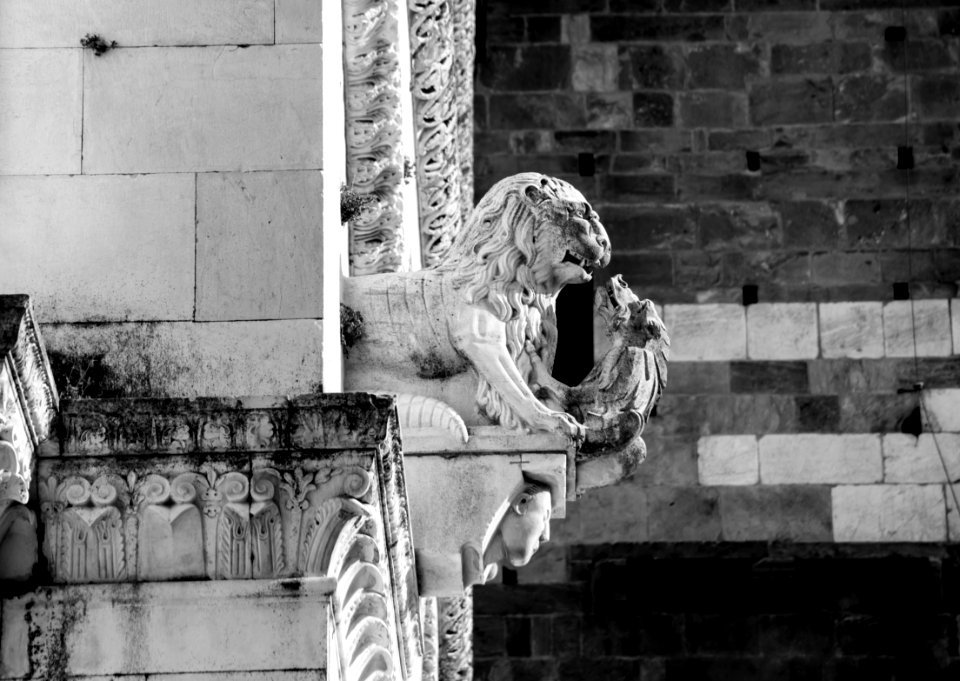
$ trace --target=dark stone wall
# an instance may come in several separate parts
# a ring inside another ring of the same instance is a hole
[[[663,303],[742,303],[748,285],[761,303],[892,301],[895,283],[908,283],[911,298],[956,299],[960,280],[960,6],[949,0],[487,0],[480,2],[475,136],[477,197],[504,175],[530,170],[559,175],[583,190],[608,228],[616,255],[606,273],[622,273],[638,294]],[[570,503],[566,520],[554,522],[553,537],[528,567],[504,572],[504,583],[475,589],[476,679],[486,681],[624,679],[647,681],[809,679],[818,681],[959,679],[960,554],[955,544],[835,544],[830,485],[801,484],[712,487],[698,483],[698,437],[719,434],[896,433],[916,416],[918,394],[899,392],[920,378],[928,388],[960,388],[960,363],[955,340],[951,356],[673,362],[666,394],[647,431],[650,456],[633,480]],[[580,355],[567,349],[561,373]]]
[[[960,678],[957,625],[960,612],[960,553],[957,548],[875,547],[843,547],[819,545],[774,546],[761,544],[713,545],[620,544],[570,547],[562,560],[566,581],[556,584],[489,585],[475,590],[475,673],[478,680],[571,681],[602,679],[609,681],[719,681],[774,680],[847,681],[944,680]]]
[[[914,296],[955,297],[960,276],[960,86],[958,52],[960,8],[948,1],[688,0],[488,0],[482,4],[476,99],[476,195],[505,175],[530,169],[562,176],[582,188],[605,221],[616,249],[610,272],[618,271],[658,302],[740,302],[743,284],[757,284],[760,301],[888,300],[893,282],[911,279]],[[911,172],[898,169],[898,147],[911,146],[915,167]],[[907,41],[893,42],[897,27],[905,28]]]

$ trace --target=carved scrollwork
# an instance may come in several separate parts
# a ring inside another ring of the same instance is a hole
[[[413,94],[422,254],[424,266],[431,267],[440,263],[473,207],[472,137],[475,0],[409,0]]]
[[[396,48],[398,41],[397,3],[368,0],[345,0],[343,4],[344,70],[347,172],[352,191],[377,198],[350,221],[350,252],[351,272],[356,275],[396,271],[401,265],[403,247],[401,227],[402,201],[399,189],[403,179],[403,159],[400,147],[402,118],[401,113],[400,66]]]

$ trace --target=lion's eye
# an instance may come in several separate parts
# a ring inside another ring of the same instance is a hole
[[[582,219],[584,216],[584,210],[582,206],[578,206],[574,207],[568,207],[568,214],[572,217],[574,217]]]

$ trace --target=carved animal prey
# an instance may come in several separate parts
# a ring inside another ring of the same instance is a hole
[[[610,263],[610,241],[596,213],[580,192],[564,181],[536,173],[523,173],[499,181],[481,200],[443,261],[433,268],[417,272],[374,275],[347,279],[343,282],[343,303],[364,318],[364,335],[354,343],[346,360],[346,389],[410,393],[434,398],[450,404],[470,425],[494,424],[533,431],[558,432],[580,439],[585,427],[565,411],[547,406],[529,388],[533,365],[528,348],[532,348],[539,364],[552,368],[557,341],[555,298],[566,284],[590,281],[593,271]]]

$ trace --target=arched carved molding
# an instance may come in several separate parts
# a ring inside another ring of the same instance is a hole
[[[29,298],[21,295],[0,295],[0,499],[27,503],[37,449],[53,435],[58,410],[58,396]]]
[[[409,0],[412,76],[422,257],[424,266],[429,267],[440,262],[473,206],[472,138],[474,41],[475,29],[475,0]]]
[[[398,28],[399,0],[343,0],[344,73],[347,174],[350,190],[374,198],[350,222],[350,254],[351,274],[358,275],[397,271],[402,263],[402,201],[400,190],[404,177],[404,164],[401,146],[401,71],[396,47],[400,38]]]
[[[438,617],[438,599],[433,597],[425,597],[420,600],[420,616],[423,633],[424,652],[423,657],[423,681],[439,681],[439,640]]]

